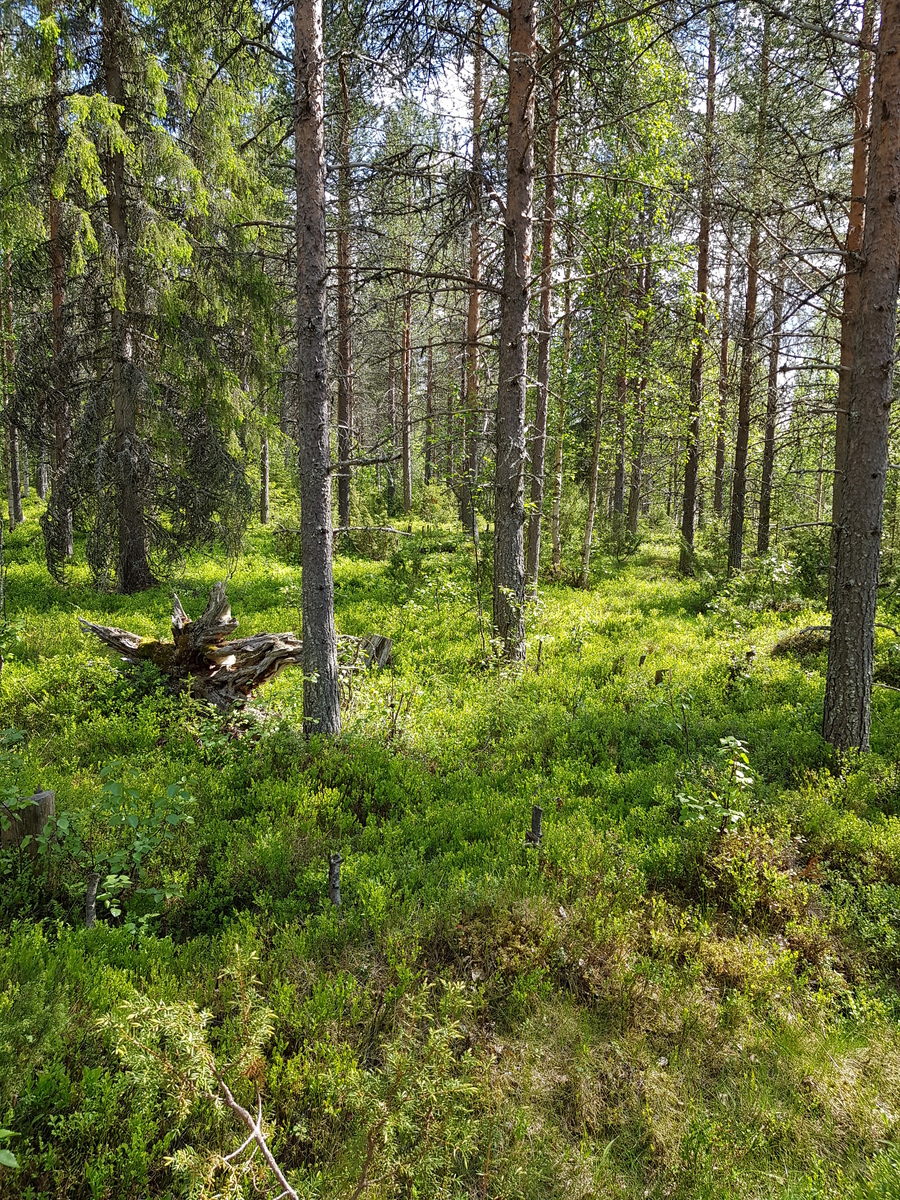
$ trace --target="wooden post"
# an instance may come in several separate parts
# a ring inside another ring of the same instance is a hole
[[[42,834],[49,820],[55,816],[55,793],[51,791],[41,791],[27,799],[24,807],[13,810],[5,804],[0,806],[6,819],[10,822],[8,828],[3,828],[0,837],[3,846],[14,846],[21,847],[26,838],[30,838],[25,847],[33,858],[37,853],[36,838]]]
[[[332,903],[335,907],[340,907],[341,903],[340,890],[340,868],[343,861],[341,854],[337,853],[329,856],[328,882],[329,896]]]
[[[532,808],[532,819],[531,830],[525,833],[526,845],[532,847],[538,847],[542,839],[542,821],[543,809],[535,804]]]

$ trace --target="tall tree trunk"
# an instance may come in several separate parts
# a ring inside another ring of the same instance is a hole
[[[717,421],[714,479],[714,514],[721,519],[724,511],[724,492],[726,449],[725,432],[728,418],[729,384],[729,331],[732,267],[731,228],[725,233],[727,238],[722,308],[720,317],[721,325],[719,367],[719,395]]]
[[[325,208],[324,99],[324,62],[322,0],[294,0],[294,49],[298,360],[297,425],[299,444],[301,509],[304,706],[304,730],[308,734],[336,735],[341,730],[332,566],[332,538],[329,412],[326,373],[326,284],[327,270]]]
[[[771,509],[778,399],[778,372],[782,331],[784,296],[784,281],[783,266],[780,266],[774,287],[772,299],[773,321],[769,357],[766,416],[762,465],[757,548],[759,554],[767,554],[770,544]]]
[[[53,434],[53,473],[50,491],[50,501],[46,520],[48,564],[52,570],[73,554],[73,520],[70,491],[70,464],[73,430],[65,354],[66,267],[60,231],[62,202],[54,193],[51,180],[48,189],[48,248],[51,291],[51,383]],[[45,105],[49,165],[51,174],[59,159],[60,127],[59,48],[53,47],[50,83]],[[53,17],[53,0],[42,0],[40,12],[43,18]]]
[[[464,461],[460,504],[462,524],[474,537],[477,533],[474,495],[476,486],[479,450],[479,364],[478,345],[480,310],[482,192],[482,153],[481,138],[483,70],[482,10],[480,4],[476,10],[473,37],[472,160],[470,199],[469,285],[467,301],[465,347],[463,440],[464,444]]]
[[[351,255],[350,234],[351,212],[351,113],[345,54],[340,54],[338,61],[338,69],[341,103],[338,156],[337,303],[338,333],[337,449],[338,455],[338,502],[339,524],[344,527],[350,524],[351,448],[352,435],[353,381],[351,290]]]
[[[269,434],[267,420],[267,412],[264,407],[263,414],[263,425],[261,435],[260,458],[260,524],[265,525],[269,524],[270,512],[270,457]]]
[[[841,530],[841,511],[849,428],[850,387],[853,358],[855,326],[859,301],[861,255],[866,209],[866,182],[872,83],[872,61],[870,52],[861,48],[855,102],[854,143],[841,324],[840,363],[836,413],[834,474],[833,479],[828,590],[828,608],[833,607],[835,576]],[[865,0],[860,41],[865,45],[871,44],[874,36],[875,0]]]
[[[7,454],[7,494],[10,525],[11,531],[24,520],[21,494],[21,480],[19,446],[19,430],[12,418],[10,408],[15,362],[15,351],[11,273],[11,253],[8,249],[4,257],[2,312],[0,318],[2,325],[3,349],[3,405],[6,428]]]
[[[426,487],[432,485],[435,451],[433,384],[433,338],[429,334],[426,365],[425,425],[424,466],[424,483]]]
[[[729,572],[742,570],[747,481],[746,477],[749,440],[753,375],[753,354],[755,343],[759,267],[761,186],[766,136],[769,70],[769,17],[767,12],[763,30],[760,68],[759,103],[754,172],[754,195],[747,263],[747,291],[742,336],[737,435],[735,453],[730,520],[728,566]]]
[[[703,368],[709,269],[709,256],[712,198],[712,155],[715,113],[716,63],[716,42],[715,17],[711,14],[709,31],[703,179],[701,193],[694,342],[690,376],[689,415],[687,435],[687,453],[684,472],[679,570],[684,575],[693,575],[694,542],[700,457],[701,417],[703,385]]]
[[[388,512],[393,514],[395,509],[396,493],[395,463],[394,458],[396,446],[397,418],[396,393],[396,360],[394,338],[394,313],[392,308],[390,314],[388,370],[387,405],[387,437],[388,461],[386,465],[387,483],[387,502]]]
[[[567,259],[564,289],[563,358],[559,394],[557,431],[554,470],[554,488],[551,525],[552,567],[554,577],[559,578],[561,571],[561,537],[560,530],[565,434],[566,427],[568,378],[571,356],[571,266],[573,249],[571,224],[567,238]]]
[[[628,328],[626,322],[623,326],[623,335],[620,366],[616,386],[616,451],[612,498],[612,514],[613,524],[618,532],[622,531],[624,524],[625,465],[626,455],[626,425]]]
[[[882,0],[880,30],[875,59],[870,150],[863,249],[853,347],[847,447],[823,721],[823,737],[840,750],[869,748],[875,625],[886,475],[888,466],[889,424],[896,345],[896,317],[900,265],[900,0]]]
[[[583,589],[588,587],[594,522],[596,515],[603,417],[603,396],[607,342],[607,334],[604,326],[597,377],[597,384],[593,442],[588,484],[588,507],[583,546],[580,582]]]
[[[115,495],[118,531],[117,585],[120,592],[131,593],[148,588],[154,583],[148,560],[148,533],[145,516],[146,467],[138,430],[139,384],[133,323],[132,250],[130,241],[124,152],[117,151],[107,155],[105,164],[108,221],[115,245],[115,256],[122,272],[121,300],[113,299],[110,310],[112,351],[111,383],[114,417]],[[124,124],[128,100],[122,70],[126,19],[123,0],[101,0],[101,51],[108,99],[120,108],[119,122]]]
[[[402,336],[401,375],[401,438],[403,513],[409,514],[412,507],[412,477],[411,398],[412,357],[411,348],[412,296],[411,278],[407,276],[407,288],[404,298]],[[410,248],[407,246],[407,262],[409,266]]]
[[[551,89],[548,115],[545,195],[542,231],[542,248],[536,406],[534,432],[531,444],[531,482],[530,493],[531,509],[528,525],[526,573],[529,586],[536,595],[538,583],[543,500],[551,351],[551,307],[553,283],[553,247],[555,227],[559,111],[561,80],[559,57],[559,0],[553,0],[551,23]]]
[[[646,365],[649,337],[649,314],[647,310],[647,304],[650,288],[650,262],[646,262],[643,269],[641,287],[641,304],[643,311],[640,336],[641,358],[643,369],[641,376],[634,380],[636,421],[632,444],[631,478],[630,483],[627,516],[627,528],[631,534],[637,534],[642,486],[643,466],[645,443],[645,413],[647,378]]]
[[[509,8],[509,102],[507,150],[507,189],[503,233],[503,282],[500,303],[500,344],[496,436],[493,624],[509,659],[524,659],[526,649],[523,606],[525,597],[524,528],[524,479],[528,330],[533,223],[535,54],[536,50],[536,0],[511,0]]]

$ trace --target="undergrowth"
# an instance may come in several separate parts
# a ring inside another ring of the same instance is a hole
[[[301,1197],[785,1197],[898,1198],[900,1094],[900,706],[894,691],[876,687],[872,755],[839,763],[819,736],[825,652],[772,657],[769,650],[788,631],[826,622],[820,605],[796,598],[792,570],[773,556],[756,581],[676,580],[674,545],[649,539],[627,559],[600,558],[590,591],[549,584],[528,611],[528,662],[504,666],[483,623],[491,581],[459,535],[421,521],[372,562],[348,549],[335,563],[338,631],[394,638],[392,667],[355,676],[345,690],[345,735],[334,745],[300,738],[300,677],[287,673],[263,689],[253,707],[225,718],[167,691],[153,670],[127,673],[78,631],[77,616],[164,636],[171,612],[168,587],[131,598],[93,593],[75,571],[65,591],[47,579],[33,516],[7,540],[9,629],[2,673],[2,798],[8,803],[43,788],[56,791],[58,824],[42,846],[5,847],[0,863],[0,1197],[90,1198],[277,1195],[262,1155],[229,1157],[247,1136],[221,1098],[221,1080],[254,1113],[259,1094],[268,1145]],[[298,570],[273,533],[258,530],[228,581],[242,633],[297,627]],[[189,562],[173,585],[195,616],[224,567],[212,557]],[[342,854],[341,909],[328,901],[327,859]],[[82,927],[90,872],[100,875],[96,926]],[[541,846],[525,845],[533,803],[544,809]],[[879,631],[879,661],[893,662],[892,631]]]

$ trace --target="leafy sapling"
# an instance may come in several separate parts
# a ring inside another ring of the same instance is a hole
[[[717,827],[720,834],[740,823],[745,817],[745,810],[738,806],[746,803],[755,780],[749,772],[749,759],[746,744],[739,739],[730,735],[719,739],[718,763],[711,767],[703,780],[703,787],[696,789],[698,796],[680,792],[677,797],[681,811],[682,824],[708,823]]]

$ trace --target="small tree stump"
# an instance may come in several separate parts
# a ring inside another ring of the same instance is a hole
[[[21,847],[27,836],[31,838],[25,848],[34,858],[38,849],[35,839],[42,834],[49,820],[55,816],[55,793],[51,791],[42,791],[29,797],[25,806],[14,810],[5,804],[1,806],[10,825],[0,832],[0,840],[4,847],[11,846]]]

